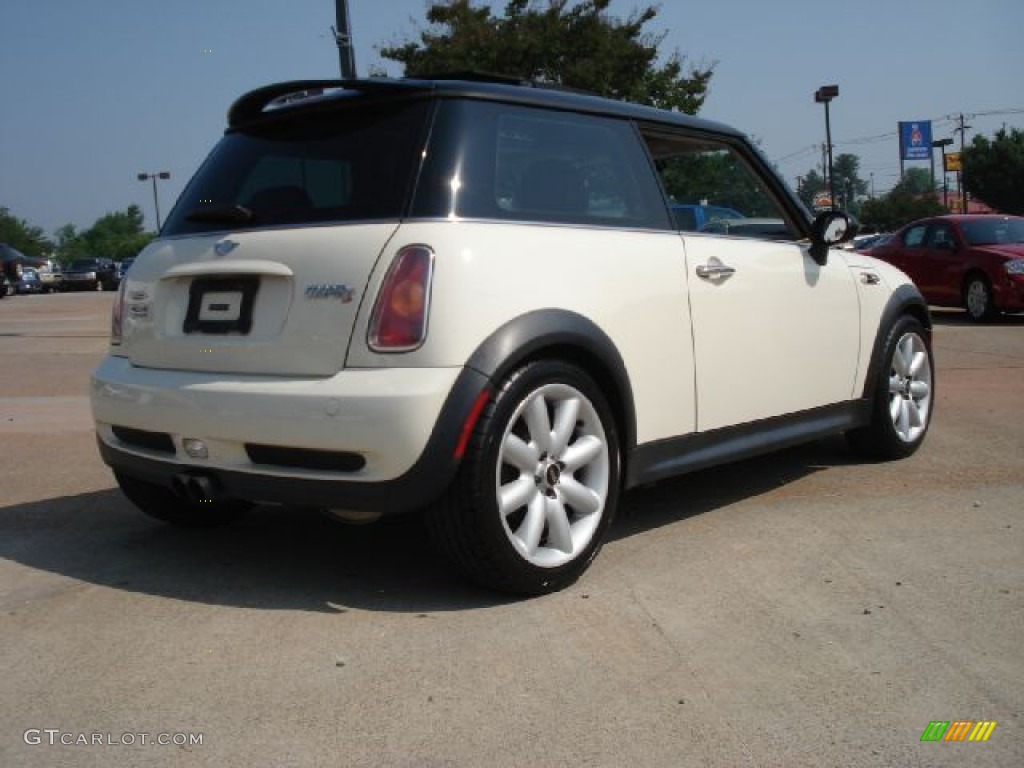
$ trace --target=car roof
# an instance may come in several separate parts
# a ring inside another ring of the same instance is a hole
[[[604,97],[551,85],[498,76],[465,74],[427,79],[404,78],[400,79],[376,78],[345,80],[308,80],[277,83],[248,92],[235,101],[228,113],[229,130],[269,117],[338,105],[355,98],[382,100],[428,98],[458,98],[497,101],[528,106],[629,119],[682,127],[702,132],[745,138],[743,133],[727,125],[681,113]]]

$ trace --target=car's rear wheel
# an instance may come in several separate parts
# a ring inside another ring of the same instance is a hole
[[[918,319],[904,315],[891,328],[883,348],[883,356],[874,382],[871,421],[867,426],[847,433],[848,440],[855,449],[871,458],[890,459],[904,458],[915,452],[923,442],[931,420],[934,392],[934,369],[926,332]]]
[[[964,286],[964,305],[970,319],[976,322],[983,322],[993,319],[998,313],[994,304],[990,283],[983,275],[974,274],[969,276]]]
[[[151,517],[176,526],[194,528],[214,527],[231,521],[252,507],[249,503],[236,500],[214,500],[207,503],[194,503],[186,500],[168,488],[129,477],[119,472],[115,472],[115,478],[124,495],[143,512]]]
[[[529,363],[508,377],[485,410],[473,432],[465,458],[451,489],[428,513],[428,525],[439,546],[467,576],[485,586],[513,593],[533,595],[556,591],[574,582],[586,569],[599,551],[606,528],[614,516],[619,490],[620,452],[614,418],[600,389],[584,371],[563,362],[544,360]]]

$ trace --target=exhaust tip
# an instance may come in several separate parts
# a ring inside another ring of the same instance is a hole
[[[195,473],[182,473],[175,476],[172,480],[172,490],[180,497],[189,503],[195,504],[213,503],[220,495],[220,486],[217,480],[213,476]]]

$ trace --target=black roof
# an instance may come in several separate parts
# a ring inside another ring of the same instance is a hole
[[[323,109],[353,98],[401,99],[418,98],[462,98],[495,101],[658,123],[742,138],[743,133],[727,125],[680,113],[603,97],[553,86],[499,76],[485,76],[477,79],[411,79],[374,78],[347,80],[306,80],[277,83],[254,90],[240,97],[228,110],[228,124],[231,129],[274,115],[314,108]],[[474,77],[462,73],[461,78]]]

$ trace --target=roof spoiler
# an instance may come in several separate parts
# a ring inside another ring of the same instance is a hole
[[[268,106],[282,106],[292,101],[297,101],[322,95],[325,90],[341,89],[365,92],[390,90],[398,86],[399,81],[381,78],[347,80],[335,79],[286,81],[262,87],[249,92],[240,97],[232,104],[227,113],[228,124],[231,128],[263,116]]]
[[[430,87],[434,82],[453,81],[514,86],[566,92],[590,96],[597,94],[557,83],[530,80],[517,77],[473,70],[432,73],[427,75],[410,75],[401,79],[384,78],[303,80],[289,81],[273,84],[248,92],[236,100],[228,110],[229,128],[262,117],[269,106],[282,106],[290,102],[321,96],[325,90],[343,89],[364,92]]]

